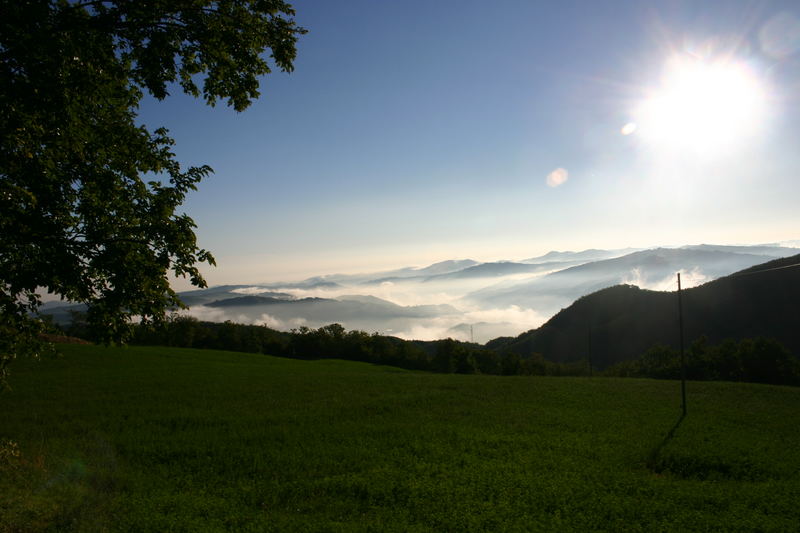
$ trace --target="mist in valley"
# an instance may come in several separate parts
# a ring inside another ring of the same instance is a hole
[[[658,291],[676,291],[676,273],[681,272],[683,288],[689,288],[777,257],[785,257],[797,253],[797,248],[774,245],[750,246],[724,246],[699,245],[676,248],[656,248],[644,250],[589,250],[582,252],[552,252],[543,256],[524,260],[480,263],[470,260],[448,260],[422,268],[407,267],[373,273],[318,276],[299,281],[223,286],[181,294],[190,309],[179,312],[206,321],[257,324],[284,331],[305,327],[316,328],[337,322],[349,330],[359,330],[407,339],[430,340],[446,338],[483,343],[500,336],[514,336],[539,326],[580,297],[613,285],[627,284]]]

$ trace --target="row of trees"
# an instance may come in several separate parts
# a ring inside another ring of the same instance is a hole
[[[517,375],[579,376],[591,374],[591,370],[586,359],[570,363],[555,363],[536,353],[525,358],[509,350],[495,350],[480,345],[448,339],[433,341],[411,341],[354,330],[348,331],[338,323],[316,329],[304,327],[288,332],[277,331],[264,326],[238,324],[230,322],[218,323],[202,322],[192,317],[173,315],[162,326],[134,325],[133,344],[229,350],[307,359],[338,358],[443,373]],[[755,382],[786,385],[800,385],[800,361],[776,340],[760,338],[737,341],[729,339],[717,345],[711,345],[704,336],[692,343],[685,356],[687,379]],[[618,363],[597,374],[606,376],[681,379],[681,362],[679,352],[663,345],[655,345],[638,358]],[[90,339],[91,331],[77,313],[66,332],[71,335]]]
[[[494,351],[476,344],[447,339],[436,341],[412,341],[355,330],[349,331],[339,324],[332,324],[316,329],[304,327],[288,332],[280,332],[264,326],[238,324],[230,322],[220,323],[201,322],[191,317],[173,316],[161,326],[143,325],[135,326],[131,344],[232,350],[306,359],[333,358],[360,361],[412,369],[446,373],[512,375],[588,375],[588,367],[585,361],[567,364],[558,364],[547,361],[539,353],[525,359],[514,353]],[[79,319],[74,321],[67,333],[78,336],[89,334]]]
[[[761,337],[743,339],[739,341],[728,339],[717,345],[710,346],[706,337],[701,337],[692,344],[685,357],[686,363],[686,378],[692,380],[711,380],[751,382],[786,385],[800,385],[800,360],[792,355],[785,347],[775,340]],[[663,345],[655,345],[638,359],[617,363],[605,371],[605,375],[629,377],[645,377],[661,379],[681,379],[681,361],[679,352]]]

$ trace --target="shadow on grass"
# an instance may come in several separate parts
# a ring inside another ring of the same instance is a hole
[[[681,415],[662,441],[655,447],[653,449],[649,455],[647,461],[647,467],[654,472],[660,473],[661,455],[664,448],[671,442],[674,437],[676,432],[687,415],[683,412]]]
[[[759,481],[774,477],[751,460],[747,458],[734,458],[723,454],[719,455],[713,452],[690,449],[675,449],[665,452],[665,448],[674,438],[685,417],[681,415],[662,441],[652,450],[647,460],[647,468],[652,472],[660,475],[665,474],[684,479],[715,481],[731,480],[736,481]]]

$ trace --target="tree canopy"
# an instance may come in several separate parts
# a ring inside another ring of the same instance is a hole
[[[274,69],[292,71],[298,36],[306,31],[295,24],[293,7],[280,0],[0,0],[0,183],[0,358],[6,362],[35,336],[36,322],[30,316],[41,306],[37,292],[44,290],[89,306],[88,319],[102,341],[124,340],[132,315],[159,322],[167,309],[181,304],[169,284],[169,273],[189,278],[195,286],[206,286],[196,264],[215,262],[211,254],[197,245],[192,218],[178,211],[185,197],[211,169],[207,166],[182,167],[171,150],[174,142],[163,127],[152,131],[137,123],[137,109],[145,93],[162,100],[172,91],[182,91],[214,105],[221,100],[240,112],[259,96],[259,78]]]

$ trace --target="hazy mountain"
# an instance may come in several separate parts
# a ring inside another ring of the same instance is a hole
[[[500,307],[514,305],[553,312],[580,297],[603,288],[623,283],[651,289],[667,290],[675,288],[675,272],[683,271],[684,286],[691,286],[767,261],[771,256],[692,248],[674,249],[659,248],[636,252],[620,257],[592,262],[568,268],[530,280],[503,286],[485,288],[466,295],[465,300],[484,306]]]
[[[578,252],[566,251],[551,251],[541,256],[524,260],[521,262],[528,263],[566,262],[586,262],[607,259],[626,255],[633,252],[639,251],[641,249],[629,248],[610,250],[594,249],[589,249]]]
[[[235,322],[264,324],[273,328],[286,330],[302,326],[317,327],[333,323],[340,323],[348,329],[364,330],[370,332],[411,331],[417,323],[429,320],[459,314],[458,310],[448,305],[431,305],[401,306],[373,296],[356,295],[333,298],[320,298],[312,297],[288,300],[250,295],[234,297],[216,301],[190,309],[190,314],[204,320],[217,321],[231,320]]]
[[[714,278],[744,268],[764,262],[764,256],[748,253],[699,249],[676,249],[658,248],[658,249],[635,252],[617,258],[591,262],[559,271],[550,275],[549,279],[573,279],[592,278],[599,284],[633,275],[646,286],[674,277],[676,271],[700,271],[705,278]]]
[[[464,260],[449,260],[436,263],[424,268],[419,269],[414,271],[416,276],[431,276],[447,274],[469,268],[479,264],[478,262],[470,259],[466,259]]]
[[[40,310],[40,314],[52,317],[52,320],[57,324],[62,324],[66,325],[72,323],[72,312],[86,313],[87,308],[85,304],[76,304],[71,302],[57,301],[51,301],[41,306]]]
[[[790,256],[799,252],[798,248],[770,244],[766,245],[737,246],[721,245],[714,245],[702,244],[700,245],[690,245],[681,247],[684,249],[710,251],[718,251],[759,255],[777,258]]]
[[[500,277],[524,273],[531,273],[544,272],[560,268],[565,268],[574,263],[568,262],[551,262],[539,264],[529,264],[505,261],[503,262],[496,262],[484,263],[472,266],[450,273],[427,277],[421,281],[426,282],[475,278],[485,278]]]
[[[593,365],[598,368],[639,356],[648,348],[656,343],[677,347],[679,340],[677,293],[645,290],[629,285],[620,285],[601,290],[578,300],[554,316],[539,328],[522,334],[515,338],[496,339],[486,345],[494,348],[511,350],[525,356],[539,352],[552,361],[566,362],[588,357],[590,348]],[[800,255],[771,261],[682,292],[685,346],[705,334],[713,344],[727,338],[738,339],[759,336],[775,338],[796,354],[800,354],[800,265]]]
[[[334,289],[343,286],[334,281],[317,277],[313,277],[302,281],[290,282],[272,283],[264,285],[266,287],[285,290],[288,289]]]
[[[470,267],[479,263],[469,259],[462,260],[448,260],[435,263],[425,267],[405,267],[397,269],[370,273],[352,274],[336,274],[309,278],[299,283],[289,283],[269,284],[274,287],[301,288],[322,287],[326,284],[344,285],[353,284],[374,284],[388,281],[407,280],[448,273]]]
[[[239,296],[215,301],[205,304],[205,307],[246,310],[247,314],[263,311],[269,313],[300,309],[304,311],[314,311],[310,314],[317,314],[315,310],[334,310],[341,313],[342,318],[350,318],[364,314],[370,314],[377,316],[427,317],[456,312],[454,307],[447,305],[431,305],[401,306],[373,296],[355,295],[346,295],[335,298],[323,298],[311,297],[289,300],[249,295],[251,296]]]
[[[237,297],[243,295],[257,295],[261,297],[285,300],[295,299],[292,295],[282,292],[275,292],[264,286],[242,285],[226,285],[222,286],[217,286],[205,289],[192,290],[179,293],[180,299],[188,306],[204,305],[214,301],[223,300],[230,297]]]
[[[247,296],[241,296],[217,300],[205,304],[205,306],[210,307],[224,308],[233,307],[242,307],[269,306],[279,304],[296,305],[302,303],[323,301],[325,299],[318,298],[289,299],[259,296],[255,295],[249,295]]]
[[[441,278],[445,278],[481,264],[475,261],[467,259],[468,260],[451,260],[439,262],[424,268],[416,269],[405,269],[401,271],[394,271],[388,274],[386,273],[371,278],[362,280],[361,283],[367,285],[376,285],[387,282],[394,283],[407,283],[423,282],[430,279]]]

